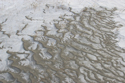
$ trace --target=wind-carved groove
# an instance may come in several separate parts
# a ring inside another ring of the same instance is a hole
[[[124,71],[125,65],[125,59],[120,55],[124,53],[125,53],[125,50],[116,45],[117,41],[116,42],[117,35],[112,30],[118,27],[116,22],[113,20],[113,16],[116,9],[114,8],[110,10],[102,7],[98,9],[88,8],[84,8],[82,12],[76,13],[70,10],[73,14],[71,16],[65,15],[59,18],[63,19],[54,21],[53,25],[56,30],[56,34],[50,34],[49,31],[51,31],[48,26],[42,25],[41,24],[42,30],[38,30],[34,32],[40,32],[44,34],[40,35],[30,35],[33,40],[33,41],[22,39],[24,50],[29,53],[27,57],[25,59],[29,60],[30,61],[29,65],[22,65],[18,63],[22,60],[17,56],[20,53],[16,52],[12,52],[8,51],[7,53],[11,55],[8,59],[12,61],[10,65],[10,70],[4,71],[9,73],[13,77],[13,81],[17,80],[17,83],[125,83],[125,69]],[[38,43],[36,48],[34,49],[30,48],[34,41]],[[21,76],[21,72],[25,73],[28,77],[28,81]],[[23,53],[21,54],[25,54],[27,53]],[[25,18],[29,19],[28,17]],[[13,69],[14,71],[11,70]],[[4,79],[3,82],[5,81]]]

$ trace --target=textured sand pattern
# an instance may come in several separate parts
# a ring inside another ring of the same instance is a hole
[[[122,55],[125,54],[125,50],[117,46],[117,42],[116,37],[117,39],[117,34],[112,31],[120,26],[113,20],[113,16],[115,15],[114,11],[115,13],[116,8],[111,9],[107,9],[103,7],[101,7],[96,9],[92,8],[84,8],[81,12],[77,13],[72,11],[72,7],[71,9],[70,7],[68,11],[72,14],[70,15],[64,15],[60,16],[60,20],[54,20],[50,24],[46,25],[47,24],[41,24],[39,30],[34,30],[35,34],[31,35],[29,35],[31,39],[27,39],[23,38],[21,39],[24,51],[25,52],[15,51],[15,52],[10,50],[6,51],[10,56],[8,57],[9,65],[7,70],[2,70],[0,75],[2,75],[6,77],[1,77],[1,82],[6,83],[125,83],[125,60]],[[31,24],[27,24],[23,27],[22,31],[17,31],[16,35],[18,36],[22,36],[23,30],[24,30]],[[34,19],[26,16],[25,18],[30,21],[33,21]],[[65,10],[65,7],[60,7],[60,8]],[[5,35],[4,31],[2,35]],[[51,6],[51,8],[55,8],[53,7]],[[2,49],[5,47],[1,48]],[[24,56],[22,57],[19,56]]]

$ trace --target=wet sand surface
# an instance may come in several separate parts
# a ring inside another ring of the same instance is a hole
[[[24,17],[28,22],[24,25],[22,29],[16,31],[15,35],[18,37],[21,37],[20,40],[22,43],[21,45],[23,49],[23,51],[12,51],[11,48],[7,50],[4,52],[8,55],[7,59],[8,65],[7,63],[7,68],[0,71],[0,83],[125,83],[125,59],[123,55],[125,55],[125,49],[122,48],[117,45],[117,34],[113,30],[118,28],[122,25],[118,25],[118,24],[114,19],[115,12],[116,8],[109,9],[104,7],[100,7],[96,9],[88,7],[82,8],[84,9],[80,12],[74,12],[71,7],[67,9],[65,6],[59,6],[56,8],[70,12],[70,14],[68,14],[60,15],[59,19],[55,19],[49,23],[48,24],[44,22],[40,24],[39,28],[37,29],[31,30],[35,33],[28,35],[28,38],[23,38],[23,35],[28,34],[27,31],[31,28],[27,28],[33,25],[35,29],[36,28],[38,27],[35,25],[36,20],[39,21],[39,19],[36,19],[29,16]],[[5,32],[3,27],[5,22],[8,20],[6,19],[5,21],[0,24],[0,33],[2,36],[6,36],[7,38],[11,38],[11,34]],[[54,6],[46,5],[47,9],[48,8],[54,9]],[[5,47],[3,45],[0,49],[2,51],[4,51]],[[0,43],[4,42],[6,40],[2,39],[1,39]],[[46,13],[45,10],[42,12]]]

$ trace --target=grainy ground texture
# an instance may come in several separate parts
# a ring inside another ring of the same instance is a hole
[[[79,0],[0,0],[0,61],[0,83],[125,83],[125,26],[125,1],[123,0]]]

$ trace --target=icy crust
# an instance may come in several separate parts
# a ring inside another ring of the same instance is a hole
[[[116,42],[117,34],[112,31],[119,26],[117,24],[113,19],[115,12],[116,8],[111,9],[107,9],[103,7],[97,8],[98,9],[90,8],[84,8],[80,13],[72,11],[72,8],[67,9],[64,7],[59,7],[71,13],[61,15],[59,18],[61,19],[56,19],[52,21],[50,22],[52,23],[42,23],[38,28],[35,24],[35,19],[27,16],[24,18],[28,20],[28,24],[25,24],[24,27],[16,32],[16,35],[22,43],[20,49],[24,50],[20,50],[14,51],[9,48],[5,51],[8,55],[7,60],[8,58],[7,68],[0,71],[0,81],[4,83],[124,83],[125,81],[125,57],[124,59],[125,50],[117,46],[117,40]],[[33,30],[31,30],[32,34],[30,33],[26,33],[32,25],[33,26],[34,26]],[[12,37],[7,35],[1,30],[1,35],[8,37]],[[24,37],[25,33],[29,37]],[[3,50],[6,48],[2,47],[0,49]],[[49,9],[50,7],[54,8],[55,7],[49,6],[48,5]],[[4,40],[0,41],[0,42],[4,42]],[[2,26],[1,27],[3,30]]]

